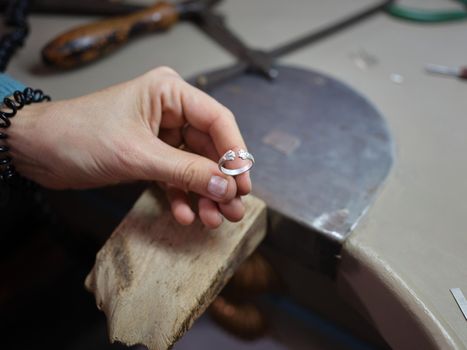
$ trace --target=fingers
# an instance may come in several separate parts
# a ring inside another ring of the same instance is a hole
[[[181,91],[183,79],[172,69],[168,67],[159,67],[146,73],[143,77],[148,84],[148,97],[146,104],[150,107],[147,109],[151,119],[159,120],[161,128],[169,129],[182,127],[186,122],[184,115],[182,99],[181,98]]]
[[[246,148],[238,126],[232,113],[218,102],[207,94],[185,82],[181,82],[182,88],[180,89],[186,121],[195,128],[205,133],[210,135],[219,154],[224,154],[227,150],[236,146]]]
[[[202,155],[216,162],[216,164],[219,158],[220,158],[210,136],[194,128],[194,127],[189,126],[184,129],[183,137],[188,148],[194,152]],[[251,190],[251,182],[248,172],[236,177],[237,186],[238,190],[238,195],[244,195],[248,194]],[[233,162],[232,166],[239,167],[243,165],[241,160],[238,159]]]
[[[149,126],[160,120],[159,139],[150,141],[154,144],[148,151],[148,156],[151,160],[146,167],[145,172],[147,179],[163,181],[174,185],[187,191],[192,191],[219,203],[227,203],[233,200],[236,196],[248,194],[251,190],[251,182],[248,172],[235,178],[224,175],[218,168],[216,160],[229,149],[237,150],[246,147],[235,119],[230,111],[205,93],[195,88],[184,81],[174,72],[169,69],[157,69],[146,75],[151,77],[149,87],[149,103],[146,103],[145,114],[150,116]],[[180,130],[186,123],[190,126],[186,137],[192,141],[184,140],[188,147],[204,157],[189,153],[176,148],[180,145],[180,135],[176,130]],[[158,130],[153,126],[151,130]],[[159,110],[159,116],[156,115]]]
[[[183,136],[184,141],[187,146],[191,150],[196,153],[204,156],[208,158],[217,163],[217,162],[220,157],[209,135],[198,130],[193,127],[189,126],[184,129]]]
[[[198,212],[200,219],[205,226],[211,229],[216,228],[222,224],[224,217],[228,220],[234,222],[240,221],[243,217],[245,212],[245,208],[240,197],[235,198],[230,202],[226,204],[218,204],[208,198],[200,197],[198,201]],[[196,217],[190,205],[190,201],[186,192],[170,184],[168,185],[164,185],[173,216],[181,225],[189,225],[193,223]]]
[[[240,148],[247,149],[234,117],[232,113],[218,102],[207,94],[185,82],[181,78],[173,76],[172,78],[168,79],[168,83],[157,85],[158,93],[161,97],[161,105],[162,111],[161,128],[167,128],[180,127],[186,123],[190,125],[194,128],[207,135],[211,138],[213,147],[217,152],[217,158],[224,154],[229,149],[237,150]],[[251,182],[249,174],[238,177],[238,182],[240,194],[248,194],[251,190]]]
[[[225,217],[228,220],[232,222],[237,222],[241,220],[245,213],[245,207],[240,197],[235,198],[228,203],[224,204],[217,203],[208,198],[203,197],[199,197],[198,202],[198,214],[202,223],[209,229],[214,229],[221,225]],[[160,183],[158,185],[165,189],[172,213],[177,222],[185,226],[193,223],[196,218],[196,216],[190,204],[190,198],[186,192],[170,184]]]
[[[223,221],[217,219],[225,217],[228,220],[232,222],[236,222],[240,221],[243,217],[245,213],[245,208],[240,197],[234,198],[231,202],[224,204],[216,203],[209,199],[201,197],[199,200],[199,214],[200,218],[204,225],[210,228],[215,228],[219,226]]]
[[[212,139],[218,154],[222,155],[226,151],[235,147],[246,148],[245,144],[237,124],[233,115],[229,110],[214,99],[202,91],[192,86],[177,76],[168,75],[164,79],[158,78],[151,84],[150,93],[159,98],[160,102],[155,104],[162,110],[162,117],[160,123],[160,128],[174,128],[181,127],[187,123],[202,132],[209,135]]]
[[[230,202],[226,204],[219,203],[218,205],[220,210],[222,213],[229,221],[236,222],[240,221],[243,217],[245,213],[245,208],[243,203],[240,197],[236,197]]]
[[[141,151],[146,152],[140,161],[138,167],[142,169],[141,172],[144,180],[155,180],[173,184],[177,187],[187,191],[191,191],[218,202],[226,203],[232,200],[237,194],[237,186],[235,181],[232,177],[227,176],[220,172],[216,163],[205,157],[178,149],[170,146],[156,138],[151,138],[144,143],[150,146]]]
[[[219,157],[223,155],[228,149],[237,150],[241,148],[246,149],[246,146],[234,117],[230,111],[205,93],[185,83],[186,87],[182,89],[185,115],[188,123],[196,129],[205,134],[209,135],[213,145],[217,152]],[[237,177],[237,183],[240,191],[239,194],[248,194],[251,190],[251,182],[249,173],[246,173],[241,176]]]
[[[217,207],[216,203],[209,199],[201,197],[198,204],[199,210],[199,215],[201,220],[205,226],[211,229],[216,228],[222,224],[223,218]]]
[[[171,210],[175,218],[180,224],[185,225],[189,225],[193,223],[195,219],[195,214],[189,205],[189,201],[187,193],[180,189],[172,185],[167,185],[166,191],[169,202],[170,202]]]

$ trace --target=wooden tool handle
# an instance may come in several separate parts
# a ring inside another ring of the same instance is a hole
[[[176,23],[179,17],[175,5],[164,2],[158,2],[157,4],[144,10],[136,12],[126,16],[117,17],[93,23],[75,28],[65,33],[60,35],[47,44],[42,51],[42,57],[44,62],[49,65],[62,68],[71,68],[94,61],[120,47],[124,44],[131,38],[141,34],[152,32],[157,30],[166,29]]]

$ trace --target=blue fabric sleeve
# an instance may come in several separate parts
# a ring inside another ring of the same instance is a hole
[[[9,96],[13,94],[14,92],[18,90],[23,91],[26,87],[21,83],[15,80],[8,75],[3,73],[0,73],[0,101],[3,101],[4,98]]]

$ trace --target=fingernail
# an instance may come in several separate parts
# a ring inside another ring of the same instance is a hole
[[[208,187],[208,192],[217,197],[223,197],[227,191],[228,184],[227,180],[221,177],[217,176],[212,176],[209,182]]]

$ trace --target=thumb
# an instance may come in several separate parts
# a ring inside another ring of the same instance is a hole
[[[173,147],[161,141],[156,139],[156,149],[152,150],[149,162],[144,166],[146,169],[145,173],[146,180],[159,181],[165,182],[212,199],[212,200],[223,203],[231,201],[237,194],[237,189],[236,182],[233,177],[223,174],[219,169],[217,164],[208,158]]]

